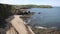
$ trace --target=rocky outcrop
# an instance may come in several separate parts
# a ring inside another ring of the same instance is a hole
[[[44,29],[32,28],[32,30],[33,30],[35,34],[60,34],[60,30],[50,29]]]

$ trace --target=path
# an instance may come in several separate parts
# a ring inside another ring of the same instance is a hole
[[[27,26],[23,23],[25,23],[20,17],[20,15],[14,15],[14,19],[12,19],[10,23],[12,24],[12,25],[16,30],[19,34],[34,34],[30,27],[27,25]]]

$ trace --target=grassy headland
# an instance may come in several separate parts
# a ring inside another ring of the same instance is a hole
[[[22,7],[29,8],[52,8],[52,6],[50,5],[20,5],[20,7],[21,7],[24,8]]]

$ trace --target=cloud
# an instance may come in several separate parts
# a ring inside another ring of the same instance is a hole
[[[7,4],[11,4],[12,0],[0,0],[0,3]]]
[[[9,4],[25,4],[29,3],[29,0],[0,0],[0,3]]]
[[[49,5],[56,6],[60,6],[59,2],[60,3],[59,1],[60,1],[60,0],[51,0],[52,1],[48,0],[0,0],[0,3],[7,4],[17,5],[26,4],[32,4],[43,5]]]
[[[0,0],[0,3],[8,3],[12,1],[13,0]]]

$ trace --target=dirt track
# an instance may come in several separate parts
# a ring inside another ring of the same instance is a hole
[[[27,25],[23,23],[25,23],[20,17],[20,15],[14,15],[14,19],[12,19],[10,23],[11,23],[13,27],[14,27],[19,34],[34,34],[30,27]]]

